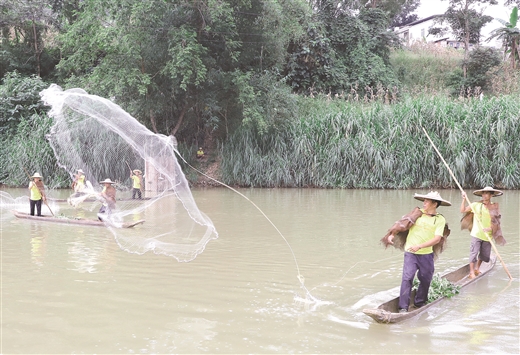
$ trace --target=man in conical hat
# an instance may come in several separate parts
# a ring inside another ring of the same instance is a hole
[[[444,243],[443,237],[447,237],[449,234],[444,216],[437,212],[437,207],[442,206],[451,206],[450,202],[443,199],[437,191],[432,191],[427,194],[415,194],[414,198],[423,202],[423,207],[414,209],[411,213],[405,216],[393,226],[382,240],[386,245],[394,244],[395,234],[405,232],[404,249],[404,259],[402,277],[398,307],[400,312],[407,312],[410,306],[417,308],[421,307],[427,303],[429,289],[434,272],[434,261],[435,257],[434,246]],[[413,302],[410,302],[413,280],[416,273],[420,283]]]
[[[42,180],[42,176],[37,172],[31,177],[32,181],[29,183],[30,197],[30,215],[33,216],[35,215],[35,208],[36,210],[37,216],[42,216],[41,212],[42,206],[42,201],[46,201],[45,189]]]
[[[137,169],[134,169],[131,173],[130,177],[132,181],[132,199],[136,199],[136,194],[138,199],[142,199],[143,182],[141,170]]]
[[[108,178],[98,183],[103,184],[103,188],[101,192],[101,196],[103,200],[102,206],[98,212],[98,219],[102,221],[103,220],[101,216],[102,214],[110,215],[115,208],[116,202],[116,190],[114,186],[115,182]]]
[[[503,195],[502,191],[487,186],[484,188],[473,192],[474,195],[483,197],[481,201],[472,203],[470,206],[466,206],[466,194],[462,192],[462,200],[460,212],[465,214],[461,221],[461,228],[470,230],[471,239],[469,261],[470,269],[469,278],[474,278],[480,274],[479,270],[482,262],[489,262],[492,247],[490,240],[492,238],[500,245],[504,245],[506,242],[501,232],[499,204],[491,201],[491,197],[497,197]],[[473,218],[476,214],[478,221]]]
[[[85,174],[83,170],[82,169],[78,169],[73,182],[72,185],[74,192],[79,193],[83,192],[85,188]]]

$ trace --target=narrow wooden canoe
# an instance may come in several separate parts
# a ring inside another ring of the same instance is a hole
[[[137,202],[146,200],[150,200],[153,198],[149,197],[144,197],[140,199],[124,198],[116,198],[116,201],[135,201]],[[48,201],[59,202],[68,202],[68,198],[48,198]],[[92,198],[88,198],[83,201],[85,202],[93,202],[97,201],[96,199]]]
[[[97,226],[107,226],[104,222],[98,220],[84,219],[76,219],[63,217],[63,218],[44,215],[39,217],[37,216],[33,216],[29,214],[17,211],[13,211],[13,213],[17,218],[34,220],[42,222],[52,222],[66,224],[82,225]],[[131,228],[137,225],[141,224],[145,222],[145,220],[140,220],[135,222],[129,223],[124,223],[120,228]]]
[[[440,298],[419,308],[415,308],[412,303],[415,295],[415,291],[413,291],[411,297],[411,304],[408,312],[404,313],[398,313],[398,306],[399,296],[393,299],[380,305],[380,306],[374,309],[364,309],[362,312],[369,316],[379,323],[396,323],[416,316],[429,308],[445,299],[447,297]],[[442,278],[445,278],[453,284],[461,287],[462,288],[478,280],[492,270],[496,262],[496,256],[492,254],[489,263],[482,263],[480,270],[481,274],[477,277],[472,279],[468,277],[470,268],[469,263],[456,270],[443,275]]]

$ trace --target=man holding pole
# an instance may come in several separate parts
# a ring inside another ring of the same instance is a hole
[[[501,196],[503,192],[487,186],[483,189],[477,190],[473,192],[474,195],[483,197],[481,201],[472,203],[468,206],[466,206],[467,195],[462,191],[462,201],[460,209],[460,213],[465,213],[461,221],[461,228],[470,230],[471,239],[469,260],[470,270],[469,278],[474,278],[480,274],[480,266],[482,262],[489,262],[492,247],[491,242],[492,237],[498,245],[504,245],[506,242],[501,232],[500,223],[501,216],[498,203],[491,202],[491,198],[497,196]],[[476,214],[478,221],[473,221]]]
[[[42,206],[42,201],[46,201],[46,196],[44,191],[44,185],[42,181],[42,177],[39,173],[35,173],[31,178],[32,180],[29,185],[28,189],[30,190],[30,216],[34,216],[36,210],[37,216],[42,216],[41,212]]]

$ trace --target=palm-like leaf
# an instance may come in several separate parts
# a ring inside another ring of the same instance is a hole
[[[518,20],[518,7],[515,6],[512,11],[510,17],[509,22],[502,20],[496,19],[504,25],[504,27],[498,28],[491,32],[491,34],[487,41],[489,41],[496,38],[502,40],[504,45],[504,51],[505,55],[510,54],[511,62],[511,66],[516,69],[516,62],[519,58],[520,29],[516,27]]]

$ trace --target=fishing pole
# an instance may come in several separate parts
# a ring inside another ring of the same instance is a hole
[[[36,183],[34,183],[40,193],[42,197],[42,199],[44,203],[48,208],[52,215],[53,216],[55,216],[49,205],[47,204],[45,194],[44,194]],[[23,168],[29,179],[30,180],[31,180],[31,176],[30,175],[25,168],[24,166]]]
[[[421,126],[426,136],[437,153],[448,170],[451,176],[457,185],[458,187],[465,197],[479,226],[482,231],[483,227],[480,219],[478,215],[471,205],[471,202],[467,196],[450,168],[433,142],[425,129]],[[499,253],[492,239],[485,232],[485,234],[493,249],[500,261],[504,269],[511,280],[513,279],[509,271]]]

